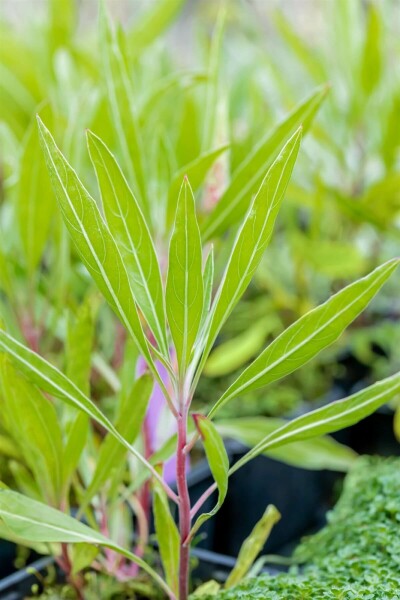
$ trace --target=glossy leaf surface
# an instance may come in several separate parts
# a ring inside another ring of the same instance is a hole
[[[214,414],[223,405],[231,399],[239,395],[264,386],[285,376],[305,364],[326,347],[336,341],[346,328],[368,304],[399,264],[399,259],[393,259],[382,265],[365,277],[348,286],[333,296],[323,304],[305,315],[287,329],[263,351],[260,355],[236,380],[217,402],[210,414]]]
[[[202,252],[199,229],[196,217],[194,196],[187,178],[185,178],[180,190],[174,228],[169,246],[169,261],[166,290],[167,314],[171,332],[175,347],[179,366],[182,371],[188,363],[200,324],[203,306]]]

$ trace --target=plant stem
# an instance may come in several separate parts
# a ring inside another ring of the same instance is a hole
[[[185,452],[185,448],[187,441],[187,415],[188,409],[184,402],[180,402],[180,406],[181,410],[178,419],[177,468],[177,485],[179,497],[179,520],[180,542],[179,571],[179,600],[187,600],[189,592],[189,560],[190,546],[185,544],[190,532],[191,525],[190,506],[190,501],[186,473],[186,464],[187,456]]]
[[[195,518],[194,517],[208,498],[209,498],[214,491],[216,491],[217,487],[216,483],[213,483],[200,497],[195,504],[191,510],[191,518]]]

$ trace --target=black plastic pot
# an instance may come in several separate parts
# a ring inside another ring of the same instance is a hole
[[[0,540],[0,579],[6,576],[12,572],[14,567],[14,563],[16,556],[16,546],[12,543],[5,540]]]

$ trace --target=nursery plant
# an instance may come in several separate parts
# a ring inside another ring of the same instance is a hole
[[[348,398],[307,414],[279,427],[259,442],[237,463],[230,468],[222,439],[213,423],[213,418],[224,404],[254,388],[265,386],[300,367],[337,339],[349,323],[360,313],[397,267],[399,259],[390,260],[365,277],[348,286],[296,322],[267,347],[212,406],[207,415],[190,412],[191,403],[206,359],[221,328],[248,285],[267,245],[300,147],[301,127],[288,141],[267,172],[234,240],[224,274],[215,296],[211,297],[213,277],[213,254],[211,249],[205,260],[196,215],[194,197],[187,177],[182,182],[169,246],[168,269],[165,287],[161,278],[158,259],[145,217],[120,168],[104,143],[91,132],[87,133],[89,151],[98,177],[104,215],[56,144],[43,122],[38,118],[41,141],[52,183],[66,226],[83,262],[106,299],[136,344],[151,374],[163,392],[165,402],[176,422],[177,440],[175,449],[177,493],[163,478],[157,465],[148,460],[68,377],[42,357],[20,343],[4,330],[0,331],[0,348],[9,357],[15,369],[44,392],[86,414],[105,429],[144,466],[155,487],[154,504],[156,527],[164,571],[164,579],[139,556],[126,550],[99,532],[60,510],[51,496],[45,505],[8,489],[0,492],[0,513],[3,524],[22,540],[40,543],[83,543],[107,547],[120,553],[147,571],[171,598],[187,599],[189,592],[189,559],[192,540],[203,522],[214,515],[223,503],[230,475],[255,456],[271,448],[335,431],[359,420],[393,397],[400,390],[400,375],[394,375]],[[190,505],[187,483],[187,458],[198,439],[202,444],[216,482],[194,506]],[[218,503],[210,513],[201,514],[201,506],[214,489],[218,490]],[[54,427],[34,432],[40,438],[50,436],[55,458],[61,453],[54,441]],[[178,526],[174,523],[168,501],[178,511]],[[168,383],[161,377],[159,363],[165,367]],[[189,421],[194,423],[194,433],[189,434]],[[132,412],[137,401],[132,399]]]
[[[140,567],[169,599],[187,600],[190,588],[190,550],[203,523],[217,513],[226,495],[230,475],[260,453],[296,464],[321,467],[321,453],[329,465],[349,462],[352,457],[325,435],[356,422],[399,394],[400,374],[393,375],[343,400],[290,421],[221,419],[222,408],[290,375],[336,341],[373,298],[397,267],[399,259],[391,259],[299,318],[282,333],[272,304],[263,318],[271,317],[270,342],[264,349],[264,336],[257,345],[262,351],[219,393],[211,387],[203,410],[197,409],[199,383],[221,330],[241,301],[260,264],[271,237],[298,155],[301,140],[329,91],[326,85],[317,88],[271,131],[257,139],[241,156],[238,142],[228,146],[226,112],[219,102],[223,16],[219,19],[207,59],[207,73],[173,73],[167,59],[147,61],[139,56],[170,21],[182,2],[166,0],[148,20],[129,31],[113,30],[104,14],[101,20],[100,58],[75,46],[68,10],[58,17],[53,10],[44,54],[35,46],[36,63],[47,66],[34,73],[43,86],[37,86],[23,71],[8,89],[4,111],[9,121],[2,134],[13,154],[25,132],[17,181],[6,181],[5,224],[10,215],[20,232],[22,262],[1,242],[0,262],[1,308],[5,323],[0,329],[2,426],[10,437],[1,438],[14,462],[11,475],[0,490],[0,536],[54,555],[78,598],[86,593],[82,571],[89,568],[132,583],[129,591],[156,596],[155,589],[136,576]],[[204,451],[216,483],[192,506],[187,481],[190,458],[198,447]],[[154,401],[163,408],[157,429],[163,429],[163,444],[150,449],[148,421]],[[230,466],[223,440],[227,436],[242,440],[252,447],[238,463]],[[126,340],[122,370],[116,375],[113,363],[114,336]],[[150,508],[154,516],[159,556],[148,548]],[[89,382],[94,365],[97,377],[113,390],[111,401]],[[268,509],[260,526],[264,537],[277,519],[277,509]],[[89,78],[94,100],[83,110],[81,83]],[[21,114],[15,102],[21,87],[33,92]],[[94,322],[99,314],[102,356],[93,348]],[[119,325],[99,303],[92,281],[116,315]],[[4,52],[7,74],[22,54]],[[218,498],[214,510],[204,513],[204,503],[215,491]],[[36,303],[47,317],[38,329],[33,307]],[[79,133],[86,123],[92,129],[86,133],[88,153]],[[74,98],[73,111],[67,100],[64,76]],[[17,184],[17,212],[8,192]],[[234,169],[228,174],[227,149],[231,147]],[[56,224],[49,250],[48,241],[52,214]],[[132,511],[136,517],[136,535],[132,541]],[[308,458],[300,455],[301,444],[308,444]],[[37,122],[29,123],[34,108],[40,113]],[[188,94],[202,84],[206,94]],[[90,192],[97,177],[99,197]],[[166,472],[173,465],[175,486]],[[237,573],[244,570],[241,556]],[[66,230],[74,247],[70,251]]]

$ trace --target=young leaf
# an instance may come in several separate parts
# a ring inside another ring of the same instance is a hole
[[[89,395],[90,389],[91,359],[92,355],[94,331],[94,313],[90,296],[79,306],[75,316],[69,315],[67,326],[66,347],[66,375],[84,394]]]
[[[15,365],[34,383],[42,389],[86,414],[100,424],[139,460],[157,479],[162,480],[156,471],[148,462],[132,445],[128,443],[93,402],[82,393],[65,375],[39,355],[33,352],[18,342],[4,331],[0,329],[0,349],[11,356]]]
[[[77,575],[81,571],[91,566],[99,551],[98,547],[91,544],[85,543],[80,543],[72,546],[71,550],[72,558],[71,556],[72,570],[72,575]]]
[[[52,504],[58,505],[61,485],[62,436],[54,406],[30,383],[15,370],[8,357],[1,355],[0,377],[4,400],[4,408],[7,414],[11,431],[36,479],[45,498]]]
[[[67,227],[83,262],[106,299],[119,317],[136,342],[142,353],[151,366],[153,363],[137,312],[125,267],[115,242],[104,222],[94,200],[79,179],[76,173],[66,160],[57,147],[52,136],[38,116],[39,128],[43,149],[55,192]]]
[[[82,543],[98,545],[112,549],[138,565],[151,576],[169,596],[173,597],[170,589],[162,580],[158,574],[139,557],[119,546],[101,534],[66,514],[60,511],[7,489],[0,489],[0,518],[11,531],[18,536],[31,542],[37,542]]]
[[[196,338],[200,323],[203,305],[202,251],[199,228],[196,217],[194,196],[186,177],[182,184],[178,200],[175,223],[169,247],[169,259],[166,290],[166,299],[168,320],[177,355],[179,367],[182,373],[187,364]]]
[[[208,63],[208,78],[206,86],[206,95],[204,101],[204,127],[202,145],[203,150],[208,149],[212,142],[215,130],[216,108],[220,91],[220,84],[219,77],[221,70],[221,63],[223,38],[227,14],[227,3],[221,3],[219,10],[216,24],[212,35]]]
[[[88,415],[82,412],[78,412],[71,421],[68,426],[64,450],[62,459],[63,471],[63,480],[64,486],[68,486],[71,478],[77,466],[87,441],[90,427],[90,421]],[[67,409],[73,411],[72,406],[68,406]]]
[[[66,376],[86,395],[90,394],[90,384],[91,364],[94,329],[94,321],[93,308],[88,297],[78,310],[74,320],[70,318],[67,325],[66,350]],[[64,405],[62,419],[66,438],[63,459],[63,475],[64,485],[68,485],[70,479],[77,465],[86,443],[89,430],[89,420],[87,415],[76,411],[68,405]]]
[[[179,193],[183,178],[186,175],[191,185],[193,192],[197,190],[203,182],[208,172],[218,157],[219,157],[228,149],[229,145],[224,145],[204,153],[178,171],[171,182],[168,193],[167,210],[167,229],[169,230],[173,223],[176,211],[176,199]]]
[[[165,576],[168,585],[175,594],[178,594],[179,552],[180,538],[177,526],[172,516],[167,497],[162,487],[156,482],[153,487],[153,504],[155,525],[155,529]]]
[[[329,88],[325,86],[319,88],[293,110],[272,132],[267,134],[234,174],[230,184],[218,202],[215,209],[204,222],[201,229],[203,241],[216,237],[222,233],[229,227],[239,221],[246,212],[249,205],[249,200],[258,189],[266,172],[278,155],[287,139],[302,125],[305,132],[310,124],[327,94]]]
[[[235,464],[230,471],[231,475],[254,457],[268,450],[292,443],[333,432],[351,426],[371,414],[380,406],[391,400],[400,393],[400,372],[344,399],[337,401],[292,420],[268,435]]]
[[[29,274],[32,275],[40,260],[48,238],[49,228],[56,206],[52,193],[44,159],[40,152],[40,144],[36,124],[32,123],[28,130],[21,158],[19,175],[16,193],[18,224],[25,260]]]
[[[209,416],[214,415],[226,402],[239,395],[264,386],[292,372],[309,361],[323,349],[336,341],[346,328],[367,305],[400,263],[400,259],[393,259],[379,267],[365,277],[348,286],[333,296],[323,304],[309,312],[288,328],[265,349],[255,361],[248,367],[243,372],[220,398],[210,412]]]
[[[163,290],[158,260],[148,227],[138,204],[117,162],[105,144],[95,135],[88,130],[87,137],[90,156],[95,169],[102,197],[105,216],[109,227],[117,243],[127,270],[132,290],[136,301],[143,313],[162,351],[167,355],[168,350],[165,321],[166,323],[163,295]]]
[[[225,588],[229,588],[238,583],[245,577],[259,554],[262,550],[268,538],[273,527],[280,519],[281,515],[275,506],[269,505],[261,518],[254,527],[251,533],[242,544],[235,566],[231,572],[225,584]]]
[[[101,29],[101,52],[104,76],[107,89],[107,96],[112,122],[119,145],[123,161],[122,165],[130,183],[136,191],[140,203],[145,215],[149,217],[145,172],[143,162],[144,153],[141,133],[133,107],[133,90],[119,42],[103,3],[102,2],[100,19]]]
[[[289,140],[276,160],[267,173],[238,234],[212,308],[202,360],[197,372],[201,371],[219,331],[246,289],[252,278],[272,235],[273,227],[295,163],[299,149],[301,137],[301,128]]]
[[[228,486],[228,479],[229,461],[223,441],[217,430],[210,420],[199,414],[194,414],[193,416],[197,430],[201,435],[209,466],[218,489],[218,500],[216,505],[209,513],[204,513],[198,517],[191,530],[189,537],[191,539],[203,523],[216,514],[219,509],[222,505],[226,497]]]
[[[135,382],[130,393],[129,402],[126,402],[115,427],[129,444],[133,444],[139,434],[146,412],[153,385],[153,378],[149,375],[144,375]],[[106,483],[112,476],[116,468],[119,468],[124,459],[126,452],[126,448],[120,444],[113,434],[109,433],[103,442],[100,448],[96,468],[91,481],[81,501],[80,509],[82,512],[93,497]]]

